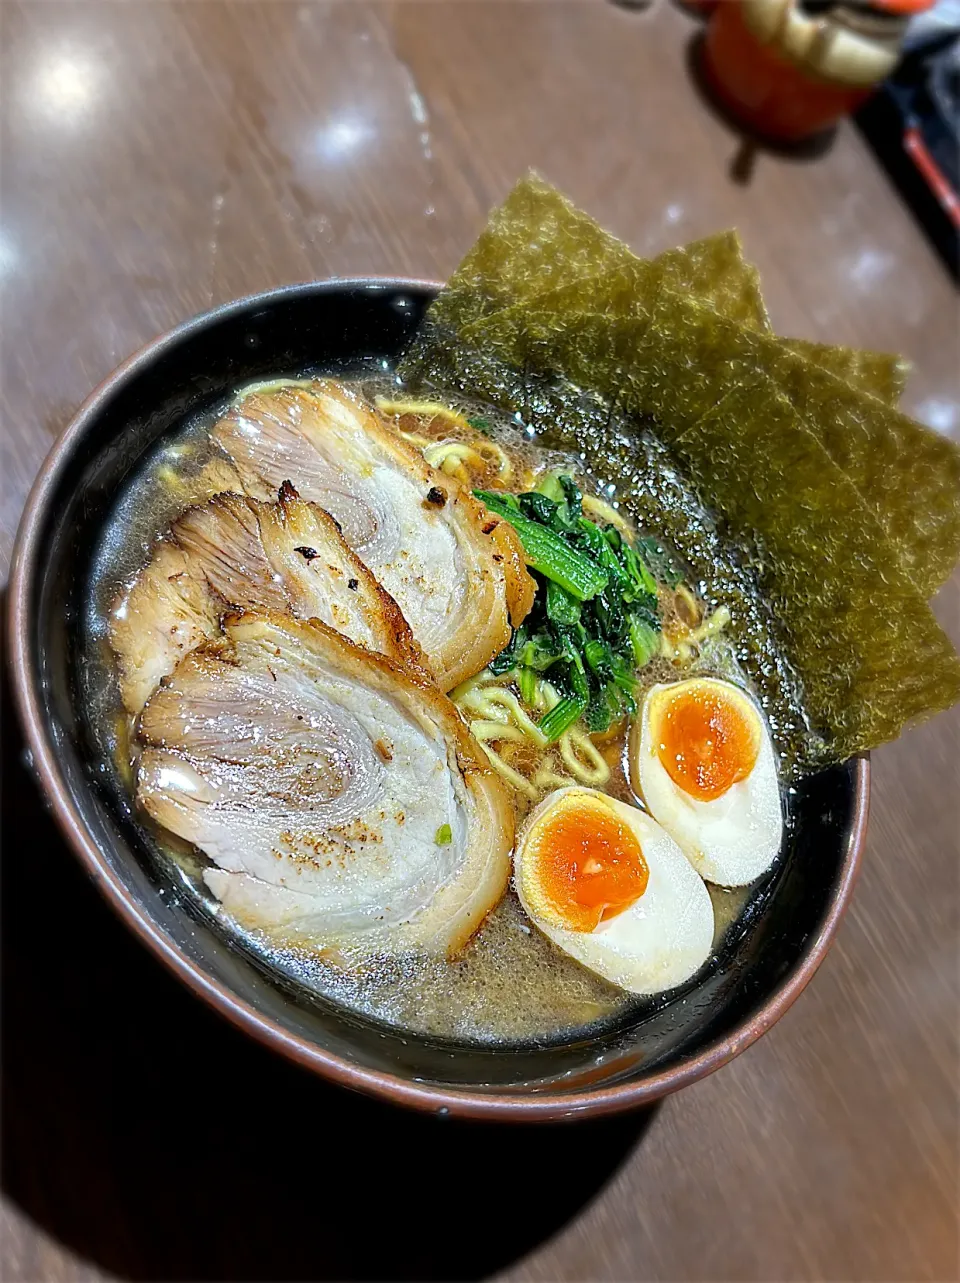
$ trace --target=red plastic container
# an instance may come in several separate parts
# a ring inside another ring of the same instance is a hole
[[[722,0],[712,12],[706,34],[703,69],[709,87],[728,114],[757,135],[786,142],[797,142],[823,131],[857,108],[893,69],[898,61],[901,41],[910,16],[932,6],[933,0],[872,0],[871,10],[846,8],[841,2],[825,12],[809,13],[795,0]]]

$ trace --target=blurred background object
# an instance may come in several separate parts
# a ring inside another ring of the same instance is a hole
[[[705,32],[694,42],[692,74],[712,104],[744,137],[730,174],[740,184],[751,182],[759,148],[810,160],[828,150],[840,119],[852,115],[879,161],[924,228],[938,254],[954,276],[960,278],[960,0],[755,0],[676,0],[683,9],[706,21]]]
[[[703,51],[703,69],[708,85],[728,114],[759,136],[778,142],[799,142],[830,128],[864,102],[871,93],[896,67],[911,16],[931,7],[933,0],[725,0],[712,8]]]

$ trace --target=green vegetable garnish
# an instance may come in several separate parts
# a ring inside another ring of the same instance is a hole
[[[608,643],[596,637],[586,642],[583,652],[587,665],[593,673],[600,677],[608,677],[612,670],[613,656]]]
[[[607,730],[610,724],[611,716],[605,692],[589,702],[583,716],[583,720],[588,732],[592,734]]]
[[[514,500],[512,504],[502,495],[484,491],[474,491],[475,495],[493,512],[509,521],[519,535],[529,565],[558,584],[579,601],[590,600],[606,586],[607,576],[590,559],[578,552],[566,541],[546,526],[521,514]]]
[[[554,742],[571,726],[578,720],[588,705],[588,700],[586,696],[574,695],[563,699],[550,710],[539,722],[539,729],[549,743]]]
[[[528,706],[533,706],[537,697],[538,677],[535,669],[525,666],[521,666],[518,671],[518,676],[517,680],[521,698]]]
[[[445,823],[436,829],[435,840],[435,844],[439,846],[449,845],[452,841],[452,829],[449,823]]]
[[[556,582],[548,580],[546,587],[546,610],[548,618],[556,623],[563,625],[573,625],[579,622],[581,611],[581,603]]]
[[[490,421],[485,416],[468,416],[466,421],[471,427],[485,435],[490,435],[491,427]]]
[[[637,616],[632,616],[629,623],[630,639],[633,652],[634,662],[637,668],[642,668],[653,656],[659,647],[659,633],[647,623]]]
[[[568,475],[562,474],[558,478],[559,484],[564,495],[566,502],[569,516],[572,521],[582,518],[582,493],[572,477]]]
[[[564,494],[557,473],[548,473],[539,481],[536,487],[536,492],[544,495],[558,504],[564,500]]]
[[[581,491],[573,479],[565,474],[548,474],[535,490],[515,495],[477,490],[476,497],[517,529],[539,588],[531,611],[506,648],[489,666],[496,675],[514,672],[522,701],[530,707],[536,704],[542,674],[561,698],[538,724],[550,743],[582,717],[589,732],[604,731],[614,720],[635,712],[636,669],[645,666],[660,648],[658,581],[650,566],[673,581],[675,568],[658,541],[648,538],[632,548],[614,526],[602,527],[583,515]]]
[[[520,510],[524,515],[533,520],[538,521],[549,528],[554,528],[559,524],[557,520],[559,504],[552,499],[539,492],[535,491],[522,494],[517,497]]]
[[[624,564],[634,584],[642,595],[656,596],[656,581],[642,558],[631,548],[624,546],[621,551]],[[679,581],[679,575],[673,582],[672,587]]]
[[[521,659],[523,664],[537,672],[544,672],[562,657],[562,646],[554,637],[546,631],[542,631],[530,640],[526,641],[521,652]]]
[[[510,671],[515,667],[519,656],[524,649],[527,638],[527,625],[526,621],[514,631],[508,644],[489,664],[490,673],[498,676]]]

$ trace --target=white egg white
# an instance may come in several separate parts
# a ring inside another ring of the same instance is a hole
[[[590,788],[569,787],[554,791],[532,812],[518,841],[515,856],[515,883],[527,915],[554,944],[592,971],[624,989],[642,995],[651,995],[676,987],[694,976],[710,955],[714,934],[714,912],[706,886],[668,834],[648,814]],[[636,835],[650,874],[644,895],[622,912],[588,932],[567,930],[542,919],[533,902],[533,865],[527,868],[523,862],[540,825],[561,807],[569,805],[576,795],[599,796]]]
[[[630,742],[630,772],[632,785],[656,820],[673,837],[704,880],[726,887],[747,885],[772,866],[780,850],[783,836],[783,816],[776,762],[770,734],[759,707],[745,691],[718,679],[694,678],[689,683],[722,688],[725,696],[734,699],[759,730],[759,752],[751,773],[713,801],[696,800],[677,785],[661,763],[651,721],[659,698],[674,686],[656,685],[647,692],[640,718],[635,723]]]

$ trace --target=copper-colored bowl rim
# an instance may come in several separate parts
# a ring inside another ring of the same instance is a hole
[[[439,282],[406,278],[359,277],[331,279],[288,286],[237,300],[194,317],[155,339],[125,361],[91,393],[53,445],[28,496],[15,544],[9,594],[8,620],[14,696],[35,770],[62,833],[108,903],[151,951],[198,996],[242,1030],[301,1065],[341,1085],[427,1112],[502,1120],[545,1120],[611,1113],[646,1105],[711,1073],[741,1053],[771,1027],[800,995],[824,958],[850,900],[864,845],[869,806],[870,766],[868,757],[857,758],[854,815],[845,843],[836,887],[820,930],[808,940],[798,964],[776,986],[753,1015],[694,1054],[659,1072],[594,1090],[527,1094],[435,1086],[362,1066],[291,1033],[205,973],[160,930],[105,860],[69,795],[39,699],[31,655],[31,583],[48,501],[74,446],[117,387],[175,343],[219,318],[297,295],[344,289],[440,289]]]

